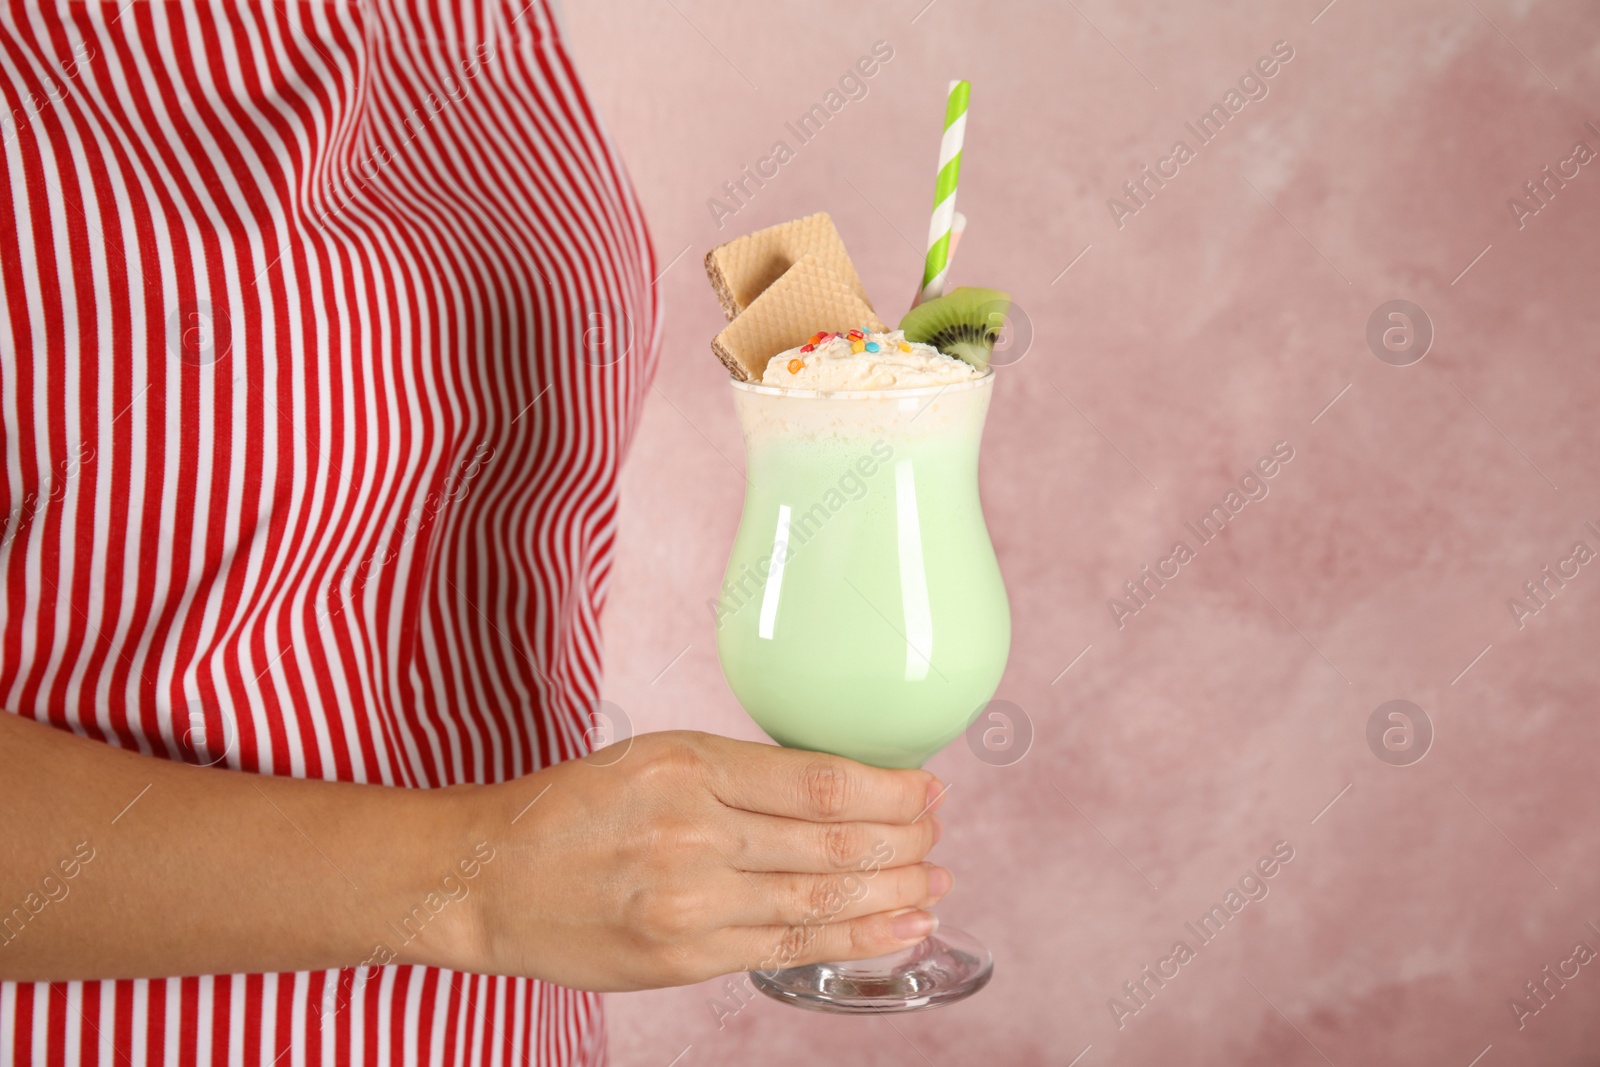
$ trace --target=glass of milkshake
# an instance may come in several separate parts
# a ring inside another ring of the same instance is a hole
[[[1006,663],[1011,635],[1007,596],[981,511],[977,478],[979,446],[995,375],[924,345],[907,343],[899,332],[849,331],[773,357],[760,382],[731,381],[747,454],[747,489],[742,516],[716,611],[719,658],[729,686],[750,715],[778,744],[839,755],[886,768],[916,768],[962,733],[993,695]],[[859,962],[788,967],[778,958],[751,977],[770,996],[816,1010],[847,1013],[922,1010],[968,997],[989,981],[991,954],[968,935],[944,926],[918,945],[890,956]],[[884,856],[844,881],[862,895]]]

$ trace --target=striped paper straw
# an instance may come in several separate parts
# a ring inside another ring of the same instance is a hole
[[[939,169],[928,240],[928,248],[919,302],[943,295],[950,259],[951,232],[954,220],[956,196],[970,89],[970,83],[964,80],[950,82],[939,159]]]

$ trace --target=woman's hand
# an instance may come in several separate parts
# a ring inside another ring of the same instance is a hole
[[[882,770],[837,757],[691,732],[652,733],[502,785],[482,788],[472,800],[483,819],[476,834],[496,849],[453,941],[466,960],[417,960],[483,972],[531,976],[578,988],[615,991],[685,984],[730,972],[882,955],[921,941],[937,924],[926,909],[951,889],[950,872],[921,861],[940,835],[934,809],[944,788],[925,770]]]
[[[950,889],[949,873],[920,862],[939,834],[931,812],[943,790],[926,771],[877,769],[834,757],[686,732],[646,735],[508,783],[421,789],[339,783],[199,768],[139,755],[0,712],[1,901],[12,908],[0,937],[0,979],[26,982],[361,968],[400,962],[533,977],[597,991],[683,984],[732,971],[879,955],[921,940],[934,923],[925,908]]]

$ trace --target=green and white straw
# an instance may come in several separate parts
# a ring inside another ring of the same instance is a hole
[[[939,168],[919,303],[943,295],[949,266],[962,147],[971,84],[963,79],[950,82],[939,159]]]

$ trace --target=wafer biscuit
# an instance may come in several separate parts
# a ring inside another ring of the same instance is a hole
[[[850,285],[813,254],[807,253],[759,294],[737,317],[712,340],[712,350],[738,380],[760,381],[766,365],[775,354],[803,345],[818,331],[863,328],[879,332],[888,329]]]
[[[711,250],[705,259],[707,274],[728,319],[732,321],[770,285],[804,255],[810,254],[840,278],[870,310],[871,303],[829,214],[817,214],[777,225],[745,235]]]

